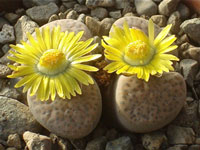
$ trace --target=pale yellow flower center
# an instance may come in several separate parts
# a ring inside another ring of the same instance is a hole
[[[65,70],[65,69],[68,65],[69,64],[64,53],[59,50],[55,49],[52,49],[45,51],[41,57],[37,66],[39,71],[45,74],[52,75],[58,74],[59,73]]]
[[[144,65],[148,63],[151,58],[152,58],[153,52],[149,45],[143,41],[139,40],[137,40],[128,44],[125,50],[124,56],[124,60],[131,65],[136,65],[136,66],[140,65]]]

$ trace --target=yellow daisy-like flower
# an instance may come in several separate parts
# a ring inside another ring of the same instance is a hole
[[[7,77],[11,78],[24,77],[14,86],[17,88],[24,85],[23,92],[30,90],[30,96],[37,94],[38,99],[43,100],[48,100],[51,95],[51,100],[54,100],[57,95],[62,98],[66,98],[70,99],[71,95],[76,97],[76,93],[81,94],[81,89],[79,83],[86,85],[93,84],[94,82],[92,78],[87,74],[83,71],[97,71],[98,69],[92,66],[80,63],[86,62],[97,59],[102,56],[100,54],[88,55],[90,52],[96,48],[98,44],[94,44],[90,46],[88,46],[92,43],[93,39],[90,39],[86,41],[79,41],[83,35],[83,31],[82,31],[75,35],[73,31],[69,33],[66,31],[65,33],[60,31],[60,26],[54,28],[50,31],[49,27],[43,28],[41,33],[38,27],[35,31],[36,35],[36,39],[29,33],[27,34],[28,38],[28,42],[22,42],[19,44],[10,46],[16,51],[11,50],[10,53],[14,55],[8,58],[22,65],[19,66],[9,65],[9,66],[14,72]]]
[[[125,22],[122,29],[118,27],[114,26],[114,32],[110,33],[110,37],[104,36],[104,40],[102,40],[102,44],[105,49],[105,57],[113,62],[107,65],[104,69],[111,73],[116,71],[117,74],[129,74],[127,75],[137,74],[137,77],[146,81],[150,80],[149,79],[150,75],[162,74],[164,70],[165,72],[169,72],[169,70],[173,70],[172,64],[172,60],[176,61],[180,60],[177,57],[171,54],[165,54],[177,48],[177,45],[171,45],[177,38],[173,35],[166,37],[170,31],[171,25],[167,25],[158,35],[154,40],[154,24],[150,18],[148,26],[148,31],[149,37],[146,36],[145,33],[138,29],[133,28],[129,28],[127,22]]]

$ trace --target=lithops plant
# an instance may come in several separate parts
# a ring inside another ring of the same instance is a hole
[[[177,38],[173,35],[167,36],[172,25],[168,25],[154,38],[154,25],[151,20],[147,21],[143,19],[134,17],[126,17],[119,20],[114,24],[109,36],[103,37],[102,44],[105,49],[105,56],[110,62],[104,69],[111,73],[116,72],[117,76],[113,83],[109,88],[106,102],[112,101],[113,112],[110,114],[114,114],[117,120],[122,127],[130,131],[142,133],[143,132],[149,132],[160,128],[166,125],[174,119],[180,111],[186,99],[186,86],[183,78],[178,72],[168,72],[175,70],[172,66],[173,62],[171,62],[180,60],[175,56],[168,53],[176,49],[178,47],[172,44]],[[134,23],[136,27],[132,26]],[[148,33],[148,36],[144,33]]]
[[[27,92],[27,97],[29,108],[38,122],[51,132],[52,132],[62,137],[73,139],[84,137],[90,133],[96,126],[100,118],[102,105],[101,102],[101,95],[98,87],[93,78],[84,71],[96,72],[98,69],[85,63],[89,62],[102,56],[99,54],[88,54],[97,47],[97,44],[91,45],[93,38],[88,39],[89,35],[91,35],[89,31],[85,25],[77,21],[67,19],[53,22],[44,26],[39,29],[35,29],[35,35],[27,34],[28,38],[28,42],[23,42],[20,44],[10,46],[16,51],[9,51],[14,55],[8,58],[20,64],[19,66],[10,65],[8,66],[15,71],[11,75],[7,76],[11,78],[24,77],[14,86],[17,87],[24,86],[23,92]],[[81,38],[87,41],[80,41]],[[78,24],[78,28],[74,28]]]

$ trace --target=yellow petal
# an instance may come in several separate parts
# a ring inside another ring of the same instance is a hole
[[[149,18],[148,29],[149,41],[151,45],[153,45],[154,37],[154,24],[152,20],[150,19]]]
[[[87,71],[92,71],[90,72],[98,71],[98,68],[91,66],[83,64],[73,64],[72,66],[79,69]]]

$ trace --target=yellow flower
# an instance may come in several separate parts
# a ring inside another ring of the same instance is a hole
[[[122,29],[118,27],[114,26],[114,32],[110,33],[110,37],[104,36],[104,40],[102,40],[102,44],[105,49],[105,57],[113,62],[107,65],[104,69],[111,73],[116,71],[117,74],[129,74],[127,75],[137,74],[137,77],[146,81],[150,80],[149,79],[150,75],[162,74],[164,70],[165,72],[169,72],[169,70],[173,70],[172,64],[172,60],[178,61],[179,59],[171,54],[165,54],[177,48],[177,45],[171,45],[177,38],[173,35],[166,37],[170,31],[171,25],[167,25],[158,35],[154,40],[154,25],[152,21],[153,20],[149,20],[148,31],[149,37],[146,36],[145,33],[138,29],[133,28],[129,28],[127,22],[125,22]]]
[[[97,71],[98,69],[92,66],[86,65],[81,63],[90,61],[98,58],[102,55],[97,54],[91,55],[87,55],[99,45],[95,44],[88,46],[92,43],[93,39],[90,39],[86,41],[79,41],[83,35],[83,31],[82,31],[75,35],[74,32],[60,32],[60,26],[54,28],[50,33],[49,27],[43,28],[41,33],[39,29],[35,29],[36,35],[36,39],[33,38],[30,33],[27,34],[28,38],[28,42],[20,42],[23,44],[11,45],[11,46],[15,51],[11,50],[10,53],[14,55],[8,58],[22,65],[18,66],[10,65],[9,66],[14,72],[7,77],[12,78],[23,77],[15,86],[16,88],[24,86],[23,93],[30,89],[30,95],[32,96],[36,94],[39,100],[48,100],[51,95],[51,100],[54,100],[57,95],[62,98],[66,98],[70,99],[71,95],[76,97],[76,93],[81,94],[81,89],[79,84],[89,85],[94,83],[93,79],[87,74],[83,71]]]

